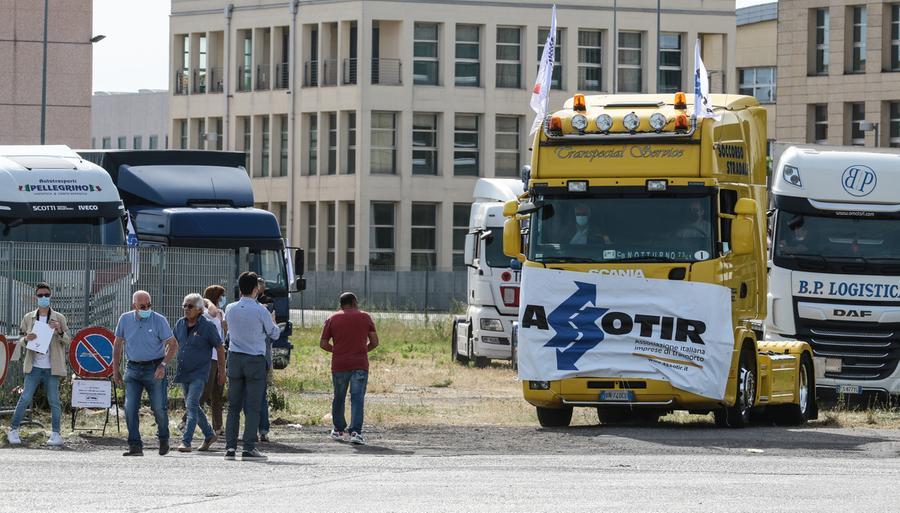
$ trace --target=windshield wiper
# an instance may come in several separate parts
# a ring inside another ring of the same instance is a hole
[[[589,258],[573,257],[546,257],[535,261],[542,263],[605,263],[606,261],[602,260],[598,260]]]

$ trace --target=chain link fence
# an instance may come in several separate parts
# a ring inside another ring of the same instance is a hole
[[[182,315],[182,302],[185,295],[194,292],[202,293],[207,286],[214,284],[223,285],[230,297],[235,285],[237,260],[233,251],[189,248],[98,246],[94,245],[2,242],[0,246],[0,331],[11,340],[20,337],[19,324],[24,314],[36,308],[33,297],[35,283],[46,282],[53,291],[52,308],[65,315],[72,335],[83,327],[101,326],[114,331],[120,315],[131,309],[132,292],[142,289],[148,291],[152,297],[153,309],[166,317],[172,326]],[[0,410],[13,406],[17,399],[11,390],[22,384],[21,362],[10,362],[7,377],[0,389]]]

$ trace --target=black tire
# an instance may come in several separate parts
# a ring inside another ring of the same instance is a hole
[[[457,334],[458,320],[454,320],[452,332],[451,337],[451,354],[452,360],[462,365],[467,365],[469,361],[469,357],[459,354],[458,349],[458,338]]]
[[[751,412],[756,398],[757,376],[757,365],[754,351],[745,346],[740,355],[739,361],[737,395],[734,406],[724,408],[724,419],[717,418],[723,413],[717,412],[716,424],[721,426],[722,420],[727,427],[736,428],[743,428],[749,425],[751,421]]]
[[[541,427],[550,428],[567,427],[570,425],[573,412],[573,407],[564,407],[559,409],[555,409],[540,407],[536,407],[537,415]]]
[[[486,357],[476,356],[475,359],[475,367],[478,368],[485,368],[489,366],[490,366],[491,360],[491,359]]]
[[[804,353],[801,358],[798,376],[800,391],[800,402],[797,404],[786,405],[774,408],[772,413],[776,423],[780,425],[796,426],[805,424],[815,416],[816,401],[815,394],[814,372],[812,361],[808,353]]]

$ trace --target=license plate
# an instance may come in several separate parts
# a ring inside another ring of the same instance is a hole
[[[634,401],[634,393],[629,390],[612,390],[610,391],[604,391],[600,393],[600,401]]]
[[[841,384],[836,386],[838,395],[845,394],[853,394],[857,395],[862,393],[862,387],[858,385]]]

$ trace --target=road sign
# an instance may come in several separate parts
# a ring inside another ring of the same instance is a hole
[[[108,378],[113,374],[112,362],[113,356],[114,334],[104,327],[88,327],[79,331],[74,338],[69,349],[69,362],[73,370],[78,376],[86,378]]]
[[[0,335],[0,385],[3,384],[7,373],[8,363],[13,350],[13,346],[8,346],[6,336]]]

